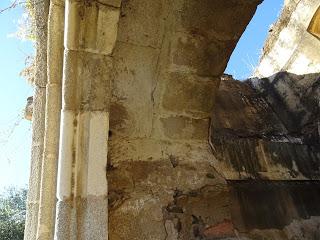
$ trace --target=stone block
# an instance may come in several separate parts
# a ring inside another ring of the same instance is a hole
[[[132,194],[133,195],[117,208],[117,211],[113,211],[109,212],[109,239],[128,239],[132,240],[153,239],[166,239],[166,234],[164,225],[162,220],[154,217],[155,213],[161,213],[161,206],[163,203],[157,199],[147,195],[147,194],[142,195]]]
[[[105,5],[109,5],[110,6],[119,8],[121,5],[121,1],[123,0],[99,0],[99,3],[101,3]]]
[[[81,227],[78,234],[82,237],[79,239],[88,239],[103,240],[108,239],[108,201],[105,196],[101,196],[97,197],[90,196],[86,199],[79,199],[78,208],[83,211],[83,214],[80,221]]]
[[[152,97],[153,86],[155,81],[158,52],[157,50],[118,42],[113,56],[115,61],[114,74],[115,78],[113,84],[112,101],[110,117],[110,130],[114,133],[113,137],[122,136],[126,136],[145,137],[150,135],[152,127],[153,108]]]
[[[208,137],[209,119],[194,119],[182,116],[170,116],[172,117],[162,118],[160,119],[162,127],[162,129],[164,137],[171,139],[188,139],[203,140],[208,139]]]
[[[236,40],[225,41],[211,40],[206,37],[196,34],[189,34],[180,32],[176,32],[169,40],[171,44],[170,52],[170,56],[171,62],[170,69],[176,71],[187,72],[194,73],[201,76],[220,76],[226,68],[227,63],[236,43]]]
[[[223,222],[213,225],[206,227],[205,231],[204,229],[204,234],[206,238],[213,238],[211,239],[219,238],[236,237],[236,236],[234,232],[234,228],[233,224],[231,220],[224,220]]]
[[[162,17],[164,5],[163,0],[152,1],[148,0],[126,0],[122,2],[121,13],[121,17],[119,23],[119,29],[118,40],[124,42],[132,43],[138,45],[143,46],[160,47],[162,41],[162,37],[164,30],[164,23],[165,19]]]
[[[89,134],[88,149],[87,169],[84,169],[83,175],[86,175],[85,179],[85,183],[83,187],[86,188],[86,194],[93,196],[103,196],[107,194],[107,180],[105,174],[107,162],[107,155],[108,151],[107,147],[109,124],[109,115],[107,112],[99,111],[90,112]]]
[[[56,211],[56,220],[57,218],[55,229],[55,239],[72,239],[71,237],[72,235],[76,235],[76,231],[75,230],[72,226],[72,213],[74,213],[72,203],[69,199],[65,201],[59,201],[57,202]]]
[[[182,113],[190,113],[196,116],[208,116],[211,112],[213,105],[215,93],[218,89],[219,80],[212,78],[203,78],[186,74],[176,73],[170,73],[168,76],[168,80],[166,83],[162,100],[162,106],[165,110],[173,112]]]
[[[65,6],[65,0],[51,0],[50,3],[52,5],[61,6]]]
[[[64,49],[63,45],[64,37],[64,15],[65,9],[62,5],[52,4],[50,6],[50,11],[48,23],[48,56],[47,60],[48,68],[47,67],[48,75],[48,83],[57,83],[61,85],[62,78],[63,64],[63,53]]]
[[[110,88],[111,80],[112,59],[110,57],[103,55],[85,52],[71,51],[67,51],[65,54],[64,85],[65,89],[63,92],[64,105],[62,109],[69,110],[86,110],[97,111],[109,109],[109,105],[111,90]]]
[[[111,54],[115,45],[116,40],[120,10],[115,8],[104,5],[94,1],[90,2],[85,1],[81,2],[73,0],[68,1],[69,14],[66,19],[67,27],[66,33],[67,37],[65,43],[66,48],[70,50],[79,50],[107,55]]]
[[[177,28],[181,31],[200,35],[201,36],[205,36],[209,39],[215,39],[223,41],[235,40],[239,39],[256,10],[256,6],[262,1],[258,0],[253,1],[239,0],[230,0],[225,2],[218,0],[205,0],[201,1],[195,0],[187,1],[182,0],[178,1],[174,1],[173,5],[177,22],[176,21]]]

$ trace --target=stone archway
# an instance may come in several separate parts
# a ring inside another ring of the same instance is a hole
[[[110,129],[113,135],[109,140],[108,170],[107,174],[109,193],[109,236],[111,240],[130,239],[196,239],[200,237],[213,238],[232,233],[231,215],[228,206],[228,189],[225,180],[221,178],[211,165],[214,157],[208,143],[211,114],[214,107],[214,99],[220,83],[220,77],[236,44],[253,15],[260,1],[184,0],[173,1],[161,0],[127,0],[122,2],[116,46],[112,56],[115,61],[114,68],[114,76],[110,115]],[[219,232],[226,224],[228,232]],[[205,225],[210,226],[210,230],[205,232]]]

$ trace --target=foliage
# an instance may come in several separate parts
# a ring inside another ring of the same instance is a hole
[[[43,0],[12,0],[12,3],[4,9],[0,9],[0,14],[5,13],[5,12],[18,7],[23,7],[23,13],[19,19],[17,25],[17,31],[10,35],[17,38],[21,40],[25,40],[35,42],[35,33],[36,29],[35,20],[36,16],[35,9],[36,4],[40,4]],[[30,84],[34,84],[35,63],[34,56],[28,55],[25,60],[25,68],[20,72],[20,76],[24,77]]]
[[[39,2],[43,0],[12,0],[12,3],[8,6],[2,9],[0,9],[0,14],[18,7],[22,7],[24,11],[24,12],[18,22],[18,29],[16,33],[12,35],[14,35],[19,38],[25,40],[29,40],[34,41],[35,39],[35,4],[41,3]]]
[[[0,195],[0,240],[23,240],[26,210],[26,203],[27,189],[21,189],[9,188],[5,193]]]
[[[24,40],[35,41],[35,7],[34,9],[35,5],[39,0],[35,1],[36,0],[18,0],[19,4],[24,10],[24,12],[18,21],[18,29],[16,33],[15,34],[18,38]]]
[[[27,56],[25,60],[25,68],[20,72],[20,76],[24,77],[30,84],[32,84],[34,83],[35,67],[35,61],[33,56]]]

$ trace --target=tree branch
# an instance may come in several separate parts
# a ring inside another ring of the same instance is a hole
[[[3,12],[16,7],[19,3],[19,0],[15,0],[11,5],[3,9],[0,9],[0,14],[3,13]]]

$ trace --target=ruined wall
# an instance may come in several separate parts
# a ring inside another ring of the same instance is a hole
[[[210,140],[215,158],[213,165],[222,176],[228,180],[230,209],[232,225],[237,231],[237,235],[249,239],[318,239],[320,235],[319,210],[317,203],[320,196],[319,181],[309,181],[319,179],[320,170],[319,133],[318,129],[319,117],[319,108],[314,101],[319,98],[319,74],[297,75],[285,73],[278,73],[274,82],[270,83],[268,78],[262,79],[253,79],[243,82],[235,80],[230,76],[224,76],[217,94],[212,117],[211,133]],[[283,91],[278,90],[279,85]],[[299,89],[297,83],[301,84]]]
[[[216,158],[214,166],[227,179],[233,180],[253,178],[257,179],[286,180],[319,179],[320,175],[319,169],[320,165],[319,138],[318,126],[319,122],[319,108],[317,104],[319,97],[319,74],[298,76],[291,74],[282,73],[271,83],[266,79],[251,79],[247,82],[242,82],[231,79],[222,81],[216,98],[216,102],[212,117],[211,140]],[[294,83],[301,83],[300,88]]]
[[[271,33],[266,41],[260,61],[260,63],[253,76],[260,77],[269,77],[281,71],[285,71],[296,74],[300,74],[315,73],[320,71],[320,52],[314,49],[319,49],[320,45],[319,38],[309,32],[313,18],[319,13],[318,9],[320,6],[319,0],[292,0],[286,2],[286,5],[277,22],[271,27],[270,31]]]
[[[42,62],[37,69],[39,76],[37,88],[41,94],[35,95],[33,167],[31,178],[26,239],[76,239],[147,240],[153,239],[182,240],[240,239],[245,240],[267,239],[288,240],[318,240],[320,232],[319,208],[316,203],[320,200],[319,174],[319,113],[316,104],[319,98],[319,74],[301,75],[278,73],[272,77],[251,80],[243,84],[228,77],[220,78],[237,42],[261,1],[255,0],[190,0],[106,0],[100,1],[52,0],[48,11],[38,12],[48,18],[48,34],[39,30],[38,48]],[[267,44],[262,60],[277,52],[272,48],[282,34],[298,16],[310,16],[316,1],[288,1],[276,33]],[[268,62],[273,72],[280,69],[276,62]],[[310,59],[317,65],[317,54],[310,54]],[[315,69],[312,64],[303,70]],[[47,66],[47,79],[43,67]],[[301,44],[293,52],[303,48]]]
[[[115,63],[110,117],[109,146],[107,173],[109,192],[109,236],[110,240],[127,239],[281,239],[317,239],[319,231],[319,212],[309,201],[319,198],[318,184],[312,185],[313,195],[308,195],[309,187],[296,188],[295,182],[290,188],[284,180],[306,180],[319,178],[320,157],[317,145],[309,145],[302,130],[316,113],[311,110],[308,118],[291,124],[282,120],[283,115],[272,107],[279,104],[267,100],[271,92],[263,93],[253,88],[254,83],[246,84],[232,80],[220,82],[220,76],[237,41],[255,10],[257,2],[231,1],[227,3],[219,1],[204,1],[200,4],[192,1],[157,2],[130,0],[122,3],[118,37],[113,56]],[[260,203],[256,196],[263,196],[279,210],[291,206],[286,217],[280,212],[274,212],[264,222],[263,217],[272,210],[270,204],[261,209],[259,204],[250,207],[253,202]],[[308,108],[317,97],[317,90],[307,90],[310,96],[303,107]],[[315,75],[300,82],[306,88],[318,80]],[[245,183],[225,180],[256,179],[251,186]],[[262,179],[277,180],[282,182],[258,183]],[[291,198],[297,194],[305,197],[301,201]],[[298,211],[305,206],[311,209],[306,213]],[[278,93],[283,96],[282,105],[286,106],[285,93]],[[301,127],[298,133],[292,130],[296,125]],[[287,91],[296,91],[289,83]],[[298,116],[297,111],[293,111],[292,116]]]
[[[300,240],[304,239],[311,240],[316,240],[320,238],[320,210],[318,205],[320,186],[318,181],[311,182],[303,181],[255,181],[249,180],[247,181],[234,181],[230,182],[230,191],[232,206],[232,217],[233,223],[237,229],[239,235],[246,239],[261,240],[259,239],[282,240]]]
[[[271,105],[273,110],[286,127],[288,132],[302,139],[301,141],[311,145],[315,145],[319,146],[320,143],[319,138],[320,102],[319,104],[320,94],[320,74],[317,73],[301,75],[285,72],[280,72],[271,77],[260,79],[254,78],[249,80],[249,84]]]

